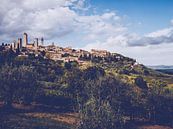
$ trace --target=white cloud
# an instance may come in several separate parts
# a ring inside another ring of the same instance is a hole
[[[173,27],[168,27],[170,28],[167,28],[153,32],[141,37],[135,38],[137,39],[131,40],[128,44],[131,46],[140,46],[153,45],[157,45],[166,43],[167,44],[173,43]]]
[[[171,27],[169,28],[168,28],[160,30],[147,34],[146,36],[149,37],[157,38],[158,37],[165,36],[170,37],[171,36],[173,32],[173,28]]]
[[[121,34],[122,36],[125,32],[126,34],[127,29],[121,22],[121,17],[120,17],[114,12],[107,12],[100,15],[99,15],[81,16],[77,18],[79,30],[85,35],[83,39],[84,40],[89,42],[93,42],[97,41],[97,40],[101,42],[104,41],[110,37],[115,37]]]
[[[173,20],[172,18],[171,23],[173,26]]]
[[[83,6],[84,0],[52,0],[46,1],[48,0],[21,0],[23,1],[15,0],[2,0],[1,4],[0,5],[0,40],[5,40],[1,38],[4,38],[10,40],[20,35],[24,32],[29,32],[31,36],[44,36],[49,40],[50,38],[57,37],[65,35],[74,31],[76,25],[74,19],[75,19],[80,16],[72,9],[70,8],[78,8]]]

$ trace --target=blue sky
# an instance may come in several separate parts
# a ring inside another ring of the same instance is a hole
[[[11,43],[19,37],[22,37],[23,32],[27,32],[31,43],[35,37],[39,38],[44,37],[47,45],[53,42],[57,45],[65,47],[70,45],[74,48],[80,48],[88,50],[93,48],[98,49],[105,49],[109,51],[119,53],[135,59],[140,63],[147,65],[173,65],[173,60],[170,60],[173,56],[173,0],[21,0],[1,0],[0,9],[0,42]]]
[[[130,29],[137,32],[141,34],[148,33],[154,31],[170,26],[170,19],[172,19],[173,15],[173,0],[91,0],[91,4],[95,7],[98,13],[102,13],[104,11],[108,9],[111,10],[115,10],[118,14],[122,16],[125,15],[128,17],[127,19],[129,23],[132,23],[133,25]],[[143,24],[141,26],[137,26],[138,22],[139,23]],[[136,28],[135,26],[136,24]]]

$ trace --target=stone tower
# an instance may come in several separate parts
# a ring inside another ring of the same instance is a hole
[[[18,47],[17,43],[18,44],[16,40],[12,41],[14,42],[14,49],[17,49],[17,45]]]
[[[23,46],[24,47],[26,47],[28,43],[28,37],[27,33],[24,33]]]
[[[35,38],[34,45],[35,49],[39,48],[38,47],[38,38]]]
[[[41,40],[41,44],[43,47],[44,43],[44,38],[42,36]]]
[[[18,44],[20,50],[22,47],[22,38],[18,38]]]

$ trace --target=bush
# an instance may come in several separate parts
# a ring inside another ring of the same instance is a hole
[[[0,93],[4,101],[7,106],[11,107],[11,104],[15,101],[13,100],[27,104],[31,103],[31,102],[33,99],[34,93],[36,92],[37,84],[37,80],[36,74],[31,67],[25,66],[18,67],[12,66],[5,66],[1,68],[0,69],[0,91],[1,91]]]
[[[139,76],[135,79],[135,83],[139,88],[144,89],[148,89],[148,87],[146,81],[144,81],[144,79],[140,76]]]

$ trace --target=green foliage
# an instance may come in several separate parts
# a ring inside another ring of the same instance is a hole
[[[100,77],[105,75],[105,73],[104,69],[103,69],[100,67],[93,66],[95,67],[90,67],[85,70],[84,71],[84,75],[83,77],[86,81],[86,79],[91,79],[92,80]]]
[[[137,76],[139,77],[135,78],[135,84],[140,88],[146,90],[144,89],[148,89],[148,87],[146,81],[144,81],[144,80],[141,76]]]
[[[16,56],[17,56],[15,52],[14,53],[11,49],[7,51],[0,51],[0,65],[9,64],[13,61]]]
[[[163,83],[158,84],[158,81],[157,83],[158,85],[153,86],[155,87],[151,87],[147,94],[147,109],[148,119],[150,119],[150,121],[151,121],[163,124],[167,123],[171,123],[173,122],[173,118],[172,113],[173,115],[173,108],[172,110],[173,104],[173,97],[172,93],[167,91],[167,90],[163,88],[165,87],[162,87]]]
[[[120,95],[118,91],[119,89],[120,83],[115,80],[112,78],[104,78],[100,77],[94,80],[85,80],[85,89],[84,87],[85,92],[84,92],[87,99],[85,99],[83,103],[78,102],[79,106],[79,111],[81,119],[81,123],[78,128],[81,129],[96,129],[100,128],[107,129],[122,128],[124,124],[123,118],[123,114],[121,113],[120,104],[116,101],[118,96]]]
[[[33,97],[34,94],[37,88],[37,84],[36,80],[37,78],[36,74],[31,67],[24,66],[18,67],[9,66],[5,66],[0,68],[0,86],[1,96],[7,105],[11,106],[12,102],[15,100],[19,102],[22,102],[28,104],[32,101]]]
[[[90,78],[84,81],[84,93],[81,88],[80,94],[82,92],[82,98],[79,97],[80,100],[82,99],[83,101],[78,101],[79,112],[81,117],[81,123],[78,128],[86,129],[91,128],[95,128],[95,129],[99,128],[108,129],[121,128],[125,128],[125,127],[127,123],[128,117],[132,118],[140,116],[143,112],[143,107],[142,103],[145,101],[141,101],[142,95],[136,93],[134,87],[124,83],[112,76],[105,75],[96,78],[92,80]],[[83,97],[84,95],[85,97],[84,99]],[[139,112],[135,111],[139,110]]]

